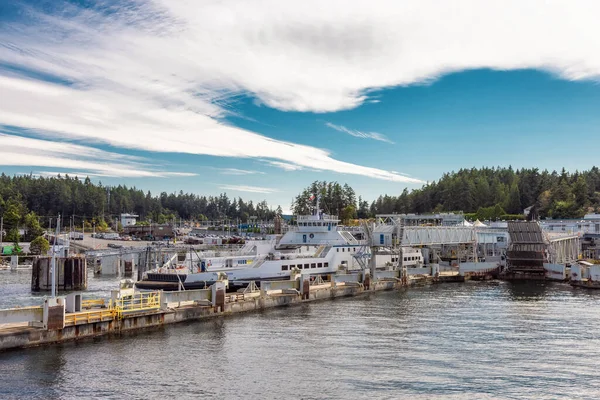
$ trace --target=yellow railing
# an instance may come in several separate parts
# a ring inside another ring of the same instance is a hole
[[[83,324],[112,320],[115,318],[115,310],[106,309],[108,310],[86,311],[75,313],[71,313],[65,314],[65,326]]]
[[[82,301],[82,308],[87,309],[94,307],[106,307],[105,299],[85,299],[83,300]]]
[[[109,307],[107,308],[70,313],[65,314],[65,326],[69,326],[83,324],[113,320],[117,318],[122,319],[124,314],[129,313],[149,311],[160,309],[160,291],[155,292],[149,292],[135,293],[134,295],[121,298],[110,302]],[[89,308],[96,306],[104,307],[106,304],[103,299],[82,300],[82,307]]]
[[[153,292],[144,292],[136,293],[131,296],[124,297],[116,300],[111,304],[116,313],[119,318],[122,318],[123,314],[126,313],[141,312],[155,310],[160,308],[160,291]]]

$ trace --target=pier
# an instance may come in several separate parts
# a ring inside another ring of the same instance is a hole
[[[284,306],[292,306],[309,302],[345,297],[364,295],[381,291],[398,290],[414,286],[448,282],[462,282],[470,277],[470,273],[462,274],[458,271],[439,273],[435,276],[427,275],[402,275],[400,271],[386,271],[372,280],[367,270],[364,274],[347,274],[331,275],[327,280],[299,273],[293,280],[261,282],[260,286],[251,284],[242,292],[226,293],[227,280],[219,281],[207,289],[167,292],[160,291],[136,292],[128,287],[113,291],[111,300],[95,299],[82,300],[80,294],[45,299],[42,306],[0,310],[0,351],[45,345],[158,328],[175,323],[226,316]]]

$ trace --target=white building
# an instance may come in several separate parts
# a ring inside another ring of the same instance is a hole
[[[600,214],[586,214],[583,219],[550,220],[544,220],[540,221],[542,228],[547,231],[552,232],[558,232],[574,234],[581,233],[600,233]]]
[[[121,216],[121,223],[122,227],[130,226],[135,225],[139,216],[134,214],[122,213]]]

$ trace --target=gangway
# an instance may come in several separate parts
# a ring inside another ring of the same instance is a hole
[[[475,244],[477,240],[476,230],[472,227],[462,226],[446,226],[442,225],[434,226],[408,226],[404,224],[404,215],[384,215],[378,216],[377,223],[373,228],[371,237],[372,245],[393,247],[398,245],[403,247],[422,246]]]

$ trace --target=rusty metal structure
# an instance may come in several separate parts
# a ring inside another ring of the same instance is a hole
[[[509,279],[544,279],[545,275],[544,262],[548,262],[548,246],[539,223],[532,221],[525,222],[521,221],[508,221],[508,229],[510,244],[507,253],[507,266],[504,276]]]
[[[575,235],[568,235],[552,236],[543,231],[539,223],[535,221],[508,221],[508,229],[510,244],[507,253],[507,268],[504,274],[505,279],[544,279],[546,273],[544,264],[560,264],[567,265],[576,261],[580,252],[579,237]]]

